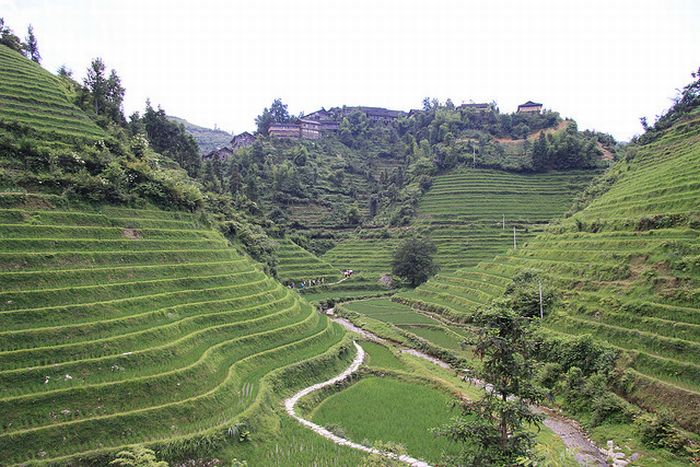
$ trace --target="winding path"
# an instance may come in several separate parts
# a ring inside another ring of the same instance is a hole
[[[377,454],[390,458],[399,460],[411,466],[418,467],[430,467],[429,464],[421,460],[405,455],[400,455],[380,450],[354,442],[342,437],[336,435],[323,427],[303,418],[296,414],[295,410],[295,406],[301,398],[325,387],[333,385],[346,379],[359,369],[364,360],[365,354],[364,349],[357,343],[353,342],[357,350],[357,354],[352,363],[348,368],[339,375],[327,381],[313,385],[303,389],[284,401],[285,408],[287,413],[303,425],[312,430],[321,436],[328,439],[341,446],[346,446],[372,454]]]
[[[535,411],[545,417],[543,423],[559,437],[568,449],[574,453],[575,460],[582,466],[608,466],[607,457],[587,436],[578,423],[559,414],[551,409],[542,406],[534,407]],[[348,320],[333,315],[333,308],[326,311],[330,318],[350,331],[358,334],[368,340],[389,345],[394,344],[364,329],[357,327]],[[443,368],[451,367],[445,362],[415,349],[401,348],[401,352],[410,354],[429,361]],[[470,377],[469,381],[478,386],[487,387],[484,382]],[[428,465],[424,464],[411,464],[413,465]]]

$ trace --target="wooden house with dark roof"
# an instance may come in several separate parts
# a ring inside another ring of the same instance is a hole
[[[204,160],[209,160],[218,159],[221,161],[226,161],[229,157],[233,155],[233,150],[228,147],[221,147],[202,156]]]
[[[268,133],[269,137],[274,137],[282,139],[299,138],[300,136],[300,128],[299,124],[295,123],[274,123],[269,126]]]
[[[299,119],[300,137],[304,139],[319,139],[321,136],[321,132],[322,126],[320,122],[313,120],[303,118]]]
[[[487,103],[464,103],[466,104],[462,104],[457,108],[460,109],[474,110],[478,111],[483,112],[490,110],[492,108],[491,104]]]
[[[358,109],[366,114],[370,121],[377,122],[387,123],[396,119],[405,114],[403,111],[390,110],[385,108],[371,107],[360,106],[356,108]]]
[[[241,133],[234,136],[230,143],[233,150],[250,146],[255,142],[255,136],[247,131]]]
[[[530,101],[527,101],[527,102],[518,106],[517,111],[519,113],[524,113],[535,112],[539,113],[542,109],[543,108],[543,104]]]
[[[338,131],[339,127],[339,123],[334,113],[329,111],[322,107],[320,110],[308,114],[303,117],[304,120],[309,120],[319,122],[321,131],[325,131],[332,132]]]
[[[321,136],[321,124],[317,121],[306,119],[299,119],[295,122],[281,123],[275,123],[271,124],[268,130],[268,134],[270,137],[274,137],[282,139],[297,139],[301,138],[306,139],[319,139]]]

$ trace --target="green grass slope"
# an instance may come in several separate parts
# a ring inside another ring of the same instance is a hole
[[[504,252],[513,245],[513,228],[516,228],[516,241],[521,244],[541,230],[548,221],[564,214],[577,194],[591,181],[596,172],[586,171],[552,172],[544,174],[522,174],[486,169],[461,169],[436,177],[431,189],[420,199],[416,219],[411,225],[414,229],[433,240],[439,249],[435,259],[444,271],[452,271],[460,267],[471,266]],[[353,269],[365,274],[378,277],[382,274],[391,273],[391,257],[405,232],[396,228],[387,238],[369,230],[342,242],[322,257],[336,266]]]
[[[341,278],[340,270],[306,250],[289,239],[286,238],[277,240],[278,246],[277,253],[278,263],[277,268],[278,278],[284,283],[291,281],[298,283],[303,280],[317,279],[324,278],[326,283],[335,282]]]
[[[193,214],[147,209],[71,207],[58,196],[3,194],[0,198],[0,427],[0,465],[59,462],[74,465],[92,460],[104,466],[104,457],[127,445],[142,443],[158,448],[165,457],[199,450],[225,438],[228,428],[247,419],[253,432],[263,429],[255,414],[276,405],[275,399],[300,381],[299,364],[310,372],[325,354],[334,363],[345,333],[260,270],[259,266],[237,253],[219,233],[199,224]]]
[[[700,433],[700,233],[700,115],[696,112],[650,143],[637,147],[636,156],[628,161],[620,161],[601,184],[608,183],[607,191],[575,215],[534,238],[523,248],[510,251],[472,267],[441,275],[400,298],[410,303],[464,316],[501,294],[517,272],[527,269],[539,270],[562,297],[543,324],[549,333],[572,335],[588,334],[624,352],[623,363],[635,384],[627,390],[626,397],[646,408],[670,412],[686,428]]]
[[[436,259],[444,272],[461,267],[472,266],[485,259],[489,259],[513,246],[513,227],[516,231],[516,242],[522,243],[536,233],[549,221],[564,214],[570,206],[574,197],[588,185],[596,172],[591,171],[552,172],[543,174],[522,174],[482,169],[462,169],[436,178],[431,189],[420,199],[415,227],[426,232],[439,247]]]
[[[29,127],[48,138],[65,139],[98,140],[107,138],[106,134],[79,109],[71,103],[67,90],[61,80],[35,63],[6,47],[0,45],[0,122],[20,124]]]

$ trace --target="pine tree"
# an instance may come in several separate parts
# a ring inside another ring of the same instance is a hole
[[[96,115],[100,115],[101,111],[104,109],[107,98],[108,87],[107,80],[105,77],[105,65],[101,58],[98,57],[93,59],[87,71],[86,77],[84,80],[84,84],[90,95],[94,111]]]
[[[38,49],[38,43],[33,30],[33,26],[30,24],[28,28],[27,36],[25,40],[26,42],[25,47],[28,58],[37,63],[41,63],[41,57],[40,53]]]
[[[536,171],[542,171],[546,169],[549,162],[549,151],[548,144],[543,132],[540,132],[538,139],[533,146],[532,150],[532,154],[533,166]]]

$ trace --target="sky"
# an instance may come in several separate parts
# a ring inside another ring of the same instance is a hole
[[[0,15],[22,38],[31,22],[37,37],[44,67],[53,72],[64,63],[81,80],[92,58],[99,57],[118,72],[126,89],[125,114],[143,110],[146,99],[191,122],[236,133],[254,129],[254,119],[274,98],[281,97],[293,114],[344,105],[380,106],[400,110],[420,108],[423,97],[451,98],[454,103],[495,101],[502,112],[514,112],[518,104],[531,99],[576,120],[581,128],[609,132],[621,141],[641,132],[640,116],[652,120],[670,106],[672,97],[691,80],[690,73],[700,68],[700,2],[696,0],[590,0],[580,1],[498,0],[482,1],[420,0],[293,0],[237,1],[195,0],[0,0]]]

